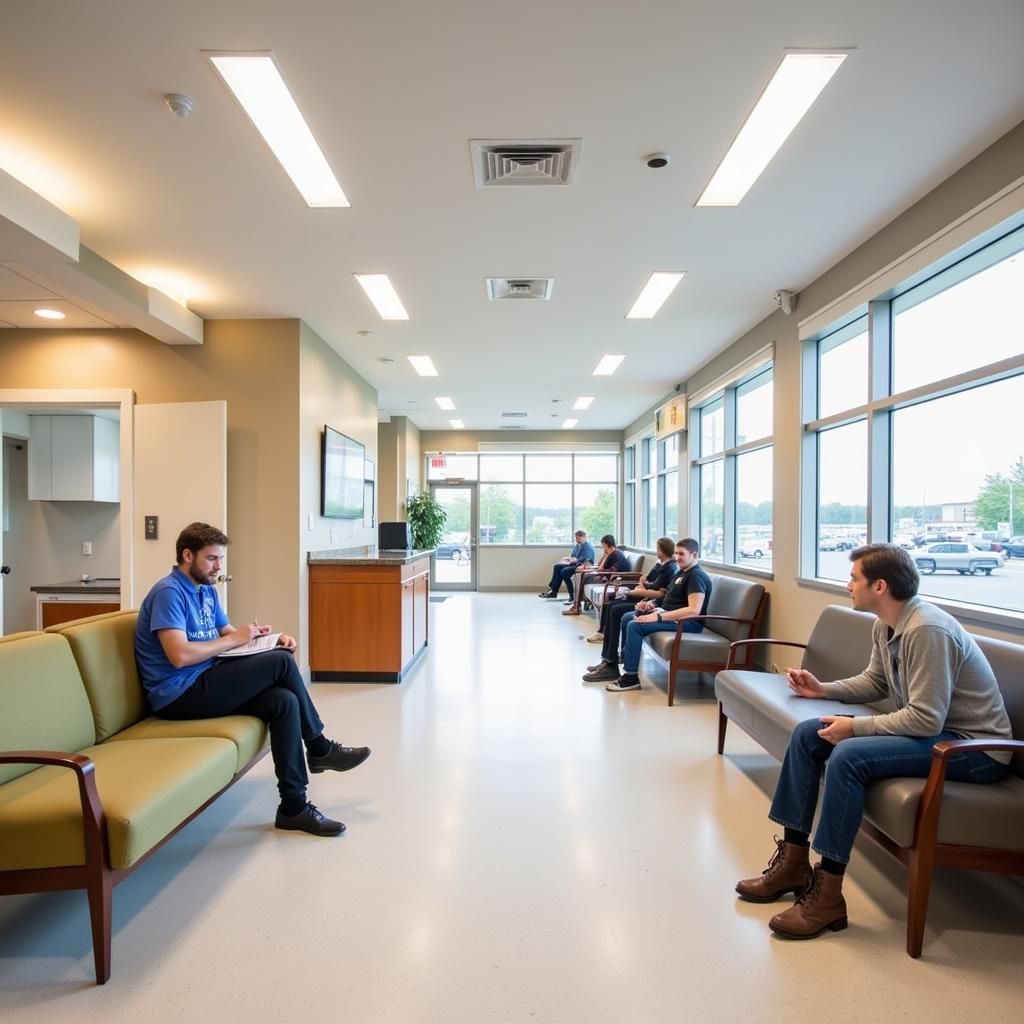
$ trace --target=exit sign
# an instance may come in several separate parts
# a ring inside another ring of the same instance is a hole
[[[446,456],[442,455],[437,456],[431,456],[430,461],[430,468],[433,470],[445,470],[447,467],[447,463]]]

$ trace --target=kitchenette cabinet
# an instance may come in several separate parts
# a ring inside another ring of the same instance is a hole
[[[88,581],[72,581],[61,583],[33,586],[29,589],[36,594],[36,628],[40,629],[81,618],[120,610],[120,579],[97,579]]]
[[[119,502],[120,468],[120,430],[118,422],[91,415],[31,415],[28,473],[28,496],[29,500]]]

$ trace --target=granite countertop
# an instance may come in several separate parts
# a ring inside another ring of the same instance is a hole
[[[52,584],[31,586],[30,591],[38,593],[57,594],[85,594],[90,593],[114,595],[120,595],[120,578],[98,578],[87,581],[77,580]]]
[[[375,546],[317,551],[308,553],[307,562],[311,565],[363,565],[368,566],[377,565],[388,566],[409,564],[431,556],[436,549],[412,549],[378,550]]]

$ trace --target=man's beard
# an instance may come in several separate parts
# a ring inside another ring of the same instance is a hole
[[[189,576],[196,584],[203,585],[210,585],[214,580],[210,578],[216,574],[202,572],[194,563],[189,566]]]

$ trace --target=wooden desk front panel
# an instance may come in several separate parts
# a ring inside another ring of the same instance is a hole
[[[401,628],[402,614],[400,585],[391,582],[369,583],[321,583],[314,580],[310,588],[310,668],[314,671],[359,672],[400,672],[402,667],[402,643]]]

